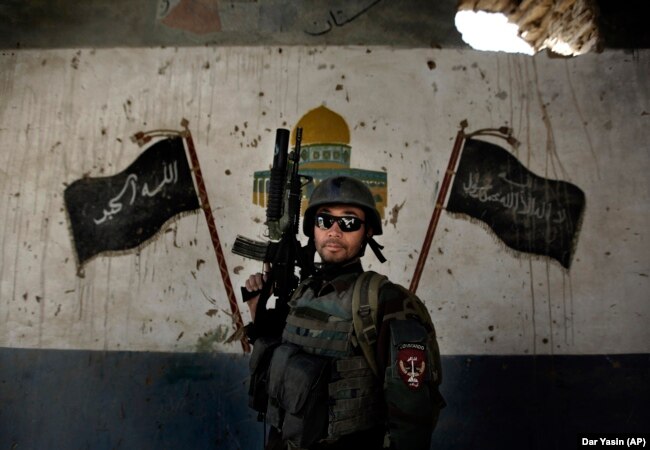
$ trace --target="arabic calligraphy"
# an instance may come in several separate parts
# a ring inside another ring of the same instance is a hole
[[[539,201],[532,193],[532,180],[528,176],[525,183],[518,183],[507,179],[504,171],[498,175],[506,184],[518,188],[518,191],[512,191],[505,194],[494,189],[493,185],[489,181],[480,185],[480,175],[477,171],[468,174],[467,182],[462,185],[464,193],[470,197],[478,200],[482,203],[497,203],[508,209],[517,215],[531,217],[555,224],[559,225],[565,222],[567,215],[565,208],[559,208],[553,202]]]
[[[516,251],[550,257],[556,260],[566,269],[570,268],[585,205],[585,194],[580,188],[569,182],[542,177],[530,171],[513,155],[502,147],[485,141],[468,139],[465,143],[446,208],[450,214],[458,213],[484,224],[508,247]]]
[[[103,210],[103,216],[99,218],[92,219],[96,225],[100,225],[109,220],[112,220],[114,216],[122,211],[125,203],[130,206],[133,205],[137,197],[138,193],[143,197],[153,197],[159,194],[166,185],[171,184],[176,184],[178,180],[178,175],[177,160],[172,163],[167,164],[163,163],[163,180],[152,189],[150,188],[148,183],[144,182],[141,189],[138,189],[138,176],[133,173],[128,175],[120,192],[108,201],[108,208]],[[130,192],[130,196],[126,195]]]
[[[329,12],[329,17],[325,22],[322,29],[316,31],[304,30],[305,33],[314,36],[324,35],[332,30],[334,26],[341,27],[355,20],[359,17],[364,14],[381,1],[382,0],[375,0],[357,12],[347,18],[344,11],[339,9],[335,11],[331,10]],[[317,28],[319,28],[320,23],[316,21],[312,24]]]

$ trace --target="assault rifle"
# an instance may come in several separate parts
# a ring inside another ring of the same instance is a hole
[[[302,188],[311,182],[313,178],[298,174],[302,133],[302,128],[297,128],[295,148],[289,155],[288,150],[290,131],[285,129],[277,129],[273,160],[267,196],[266,223],[270,241],[264,243],[238,235],[232,248],[233,253],[249,258],[270,263],[271,267],[261,291],[251,293],[242,287],[242,294],[244,302],[260,294],[253,323],[246,326],[246,333],[251,343],[260,336],[269,337],[279,337],[284,327],[289,308],[288,302],[299,281],[296,275],[296,267],[300,267],[300,277],[305,279],[312,271],[314,253],[302,247],[298,239],[302,193]],[[267,302],[272,292],[277,297],[274,309],[267,308]]]

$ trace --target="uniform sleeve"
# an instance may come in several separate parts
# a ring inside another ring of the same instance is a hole
[[[430,449],[431,436],[437,422],[440,410],[445,404],[439,392],[440,373],[438,349],[434,339],[433,345],[425,324],[416,315],[404,313],[404,291],[389,284],[381,291],[378,322],[380,323],[377,351],[377,359],[380,372],[384,374],[384,397],[387,409],[391,448],[398,450],[406,449],[419,450]]]

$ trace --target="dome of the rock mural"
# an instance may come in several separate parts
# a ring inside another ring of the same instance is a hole
[[[323,105],[306,113],[298,122],[292,131],[292,148],[295,148],[295,137],[297,128],[303,128],[300,157],[301,171],[320,169],[328,170],[337,169],[349,169],[351,156],[350,137],[349,127],[343,117]]]
[[[291,145],[295,147],[295,138],[296,128],[303,127],[302,145],[319,144],[350,144],[350,133],[349,128],[343,117],[323,105],[306,113],[298,122],[291,132]]]
[[[299,173],[312,178],[314,182],[307,185],[303,190],[302,212],[306,207],[308,198],[316,185],[326,178],[334,176],[349,176],[359,179],[369,187],[375,199],[380,216],[384,217],[384,210],[387,203],[387,172],[351,168],[352,149],[350,145],[350,130],[344,118],[340,115],[324,106],[321,106],[306,112],[291,131],[291,148],[295,150],[295,137],[297,128],[303,128],[300,152],[300,164]],[[266,208],[270,177],[270,170],[263,170],[254,172],[253,203]]]

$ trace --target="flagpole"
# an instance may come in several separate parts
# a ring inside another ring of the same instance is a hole
[[[236,331],[244,327],[244,326],[230,278],[225,258],[220,241],[213,216],[198,159],[191,134],[188,127],[189,123],[186,119],[182,119],[181,125],[185,128],[184,137],[188,145],[188,149],[197,186],[202,208],[204,212],[215,252],[218,264],[229,302],[233,320],[236,326]],[[250,346],[244,333],[240,342],[245,353],[250,353]]]
[[[436,202],[418,260],[409,289],[414,295],[418,287],[419,283],[430,248],[437,225],[443,208],[443,203],[445,200],[450,183],[452,178],[465,136],[464,130],[467,125],[467,121],[463,120],[460,124],[461,128],[458,132],[451,155]]]

